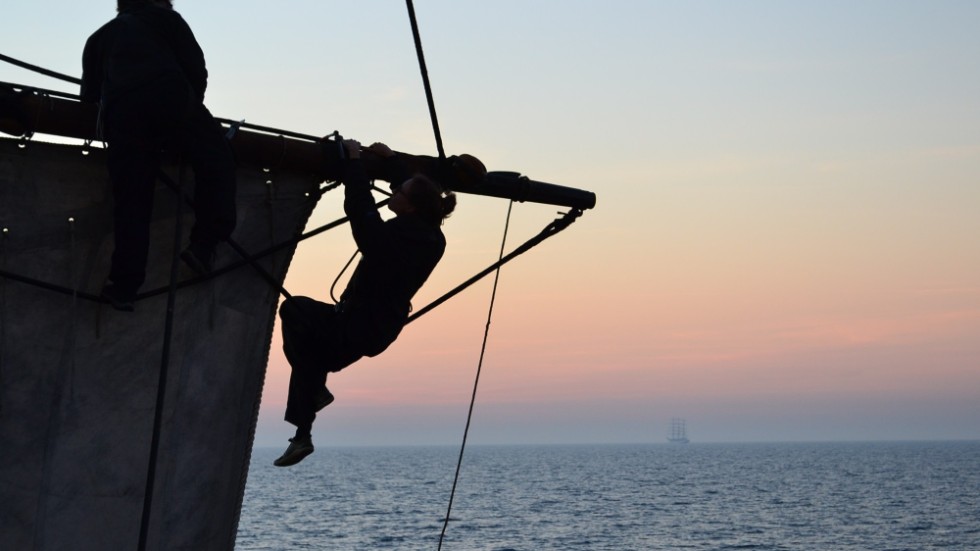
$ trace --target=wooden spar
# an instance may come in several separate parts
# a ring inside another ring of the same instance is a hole
[[[412,172],[419,172],[434,177],[447,188],[457,192],[589,210],[595,206],[596,196],[593,192],[528,179],[515,172],[494,171],[481,178],[474,177],[472,172],[463,168],[471,156],[452,156],[444,166],[436,157],[398,152]],[[0,87],[0,131],[16,136],[32,135],[38,133],[93,141],[97,140],[96,131],[97,109],[95,105],[65,98],[31,92],[27,88],[17,92],[7,84]],[[315,141],[240,128],[234,132],[231,143],[240,164],[272,169],[285,169],[316,174],[326,179],[338,180],[342,166],[335,143],[327,141]],[[368,151],[362,154],[369,176],[382,179],[384,174],[381,159]]]

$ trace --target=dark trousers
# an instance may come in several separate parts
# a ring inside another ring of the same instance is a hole
[[[298,296],[284,301],[279,310],[284,352],[291,368],[285,420],[298,427],[310,427],[316,417],[315,398],[319,390],[324,387],[328,373],[338,371],[350,365],[362,357],[361,346],[351,334],[344,315],[336,312],[333,304],[323,303],[307,297]]]
[[[135,293],[145,278],[155,183],[161,165],[161,151],[166,148],[179,152],[183,161],[193,168],[195,178],[194,197],[195,222],[189,239],[210,248],[230,236],[236,222],[236,167],[232,151],[218,124],[204,105],[192,97],[185,83],[161,83],[143,92],[117,99],[106,106],[106,136],[109,142],[107,157],[108,169],[113,188],[115,248],[109,278],[122,290]]]

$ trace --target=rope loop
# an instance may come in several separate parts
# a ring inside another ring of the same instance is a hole
[[[357,256],[360,251],[357,248],[345,265],[340,271],[331,285],[330,290],[330,296],[336,305],[340,303],[339,299],[335,295],[335,289],[339,281],[343,275],[353,262]]]

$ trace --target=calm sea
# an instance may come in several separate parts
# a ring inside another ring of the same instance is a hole
[[[900,443],[736,444],[468,447],[443,549],[447,551],[630,550],[872,550],[877,551],[980,550],[980,442]],[[297,467],[281,470],[270,465],[281,449],[259,449],[254,452],[237,539],[238,550],[437,550],[459,450],[451,447],[321,448]]]

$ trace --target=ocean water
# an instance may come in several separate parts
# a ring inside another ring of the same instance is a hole
[[[468,446],[443,548],[447,551],[630,550],[872,550],[877,551],[980,550],[980,442],[852,443],[527,446]],[[348,448],[321,447],[301,464],[284,470],[270,465],[281,449],[257,449],[253,455],[237,539],[237,550],[436,550],[450,494],[459,449],[450,447]]]

